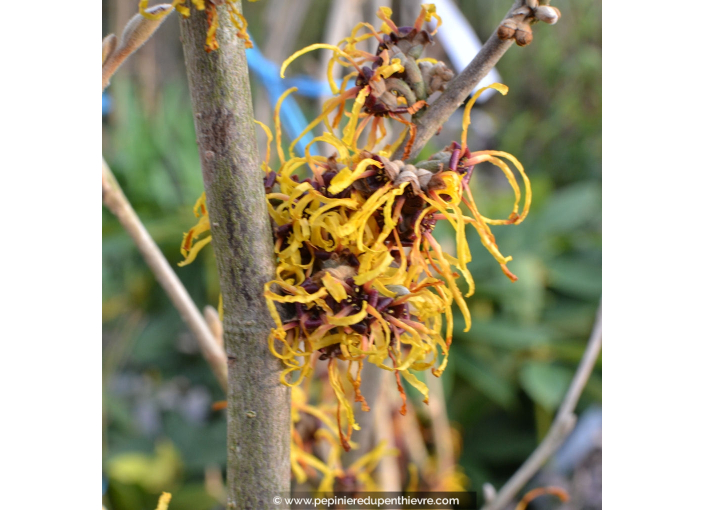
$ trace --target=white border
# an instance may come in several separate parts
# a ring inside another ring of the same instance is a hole
[[[0,262],[2,277],[0,388],[2,392],[2,414],[0,444],[3,487],[0,493],[0,508],[37,508],[68,509],[99,508],[101,493],[101,197],[100,185],[101,125],[98,80],[101,32],[101,2],[22,2],[5,8],[0,39],[2,70],[0,81],[2,135],[0,139],[0,194],[4,231]]]
[[[701,503],[702,459],[704,455],[701,408],[704,385],[704,336],[700,319],[704,313],[702,266],[703,168],[701,152],[704,145],[701,57],[702,35],[690,20],[701,11],[701,2],[689,1],[668,4],[652,2],[605,2],[603,9],[604,38],[603,64],[604,300],[603,406],[604,410],[604,508],[694,508]]]

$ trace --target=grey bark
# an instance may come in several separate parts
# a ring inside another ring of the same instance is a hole
[[[347,452],[344,456],[344,465],[349,466],[374,448],[376,437],[374,423],[378,397],[381,392],[381,384],[383,380],[383,370],[370,363],[364,365],[360,391],[364,397],[370,409],[367,413],[361,410],[361,403],[353,403],[354,409],[355,420],[361,428],[353,434],[352,439],[358,444],[358,448]]]
[[[273,244],[256,144],[249,79],[243,41],[239,39],[224,7],[220,7],[217,37],[220,48],[207,54],[204,49],[207,29],[206,13],[192,8],[190,18],[181,18],[181,32],[212,234],[212,238],[224,305],[224,340],[228,358],[227,509],[250,509],[287,508],[273,503],[273,498],[290,491],[290,390],[279,382],[281,363],[269,352],[267,338],[273,325],[263,297],[263,285],[273,277],[275,268]]]

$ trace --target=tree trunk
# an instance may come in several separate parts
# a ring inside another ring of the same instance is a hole
[[[290,491],[290,390],[279,382],[281,363],[269,352],[267,338],[273,325],[263,297],[263,285],[275,275],[272,234],[266,206],[262,172],[259,167],[253,118],[250,85],[243,41],[239,39],[224,7],[219,7],[218,50],[207,54],[204,49],[207,29],[206,13],[191,6],[191,18],[181,18],[181,31],[213,241],[224,307],[224,334],[228,363],[228,406],[227,461],[228,509],[283,509],[285,505],[275,505],[272,498]]]

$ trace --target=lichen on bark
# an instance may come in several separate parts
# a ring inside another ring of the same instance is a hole
[[[228,356],[228,459],[227,464],[228,508],[285,508],[272,502],[273,497],[290,491],[290,390],[279,382],[281,363],[269,352],[267,338],[273,324],[263,297],[263,285],[273,277],[275,269],[273,244],[256,144],[249,79],[244,44],[226,13],[222,13],[217,34],[220,49],[209,53],[204,50],[207,28],[206,13],[192,9],[190,18],[181,18],[181,31],[198,144],[214,249],[223,299],[225,348]]]

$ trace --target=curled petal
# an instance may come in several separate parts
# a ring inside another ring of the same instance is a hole
[[[361,174],[366,171],[368,166],[372,165],[381,168],[382,164],[376,160],[368,158],[369,159],[364,159],[357,164],[354,171],[351,171],[347,168],[343,168],[332,180],[329,189],[330,193],[335,194],[339,193],[344,189],[350,186],[354,181],[358,179]]]
[[[338,303],[347,298],[347,293],[345,290],[345,288],[339,280],[334,277],[327,271],[322,278],[322,282],[325,287],[328,291],[330,296],[332,296]]]
[[[211,242],[212,238],[210,235],[194,244],[189,251],[186,259],[178,263],[178,267],[182,267],[191,263],[194,261],[197,255],[205,246]]]
[[[463,113],[462,130],[462,149],[466,148],[466,143],[468,127],[470,123],[470,112],[473,106],[481,94],[488,89],[492,89],[496,90],[503,95],[507,94],[509,89],[506,85],[499,83],[494,83],[477,91],[468,102]]]
[[[367,315],[366,307],[367,305],[366,300],[362,306],[362,310],[356,314],[342,317],[326,317],[329,324],[337,326],[349,326],[357,323],[365,319]]]
[[[357,65],[353,58],[338,47],[329,44],[317,43],[308,46],[296,52],[283,62],[280,73],[280,77],[284,79],[284,74],[286,69],[291,62],[300,56],[311,51],[318,49],[328,49],[345,58],[357,68]],[[338,93],[336,86],[332,93]],[[358,71],[362,72],[359,68]]]

